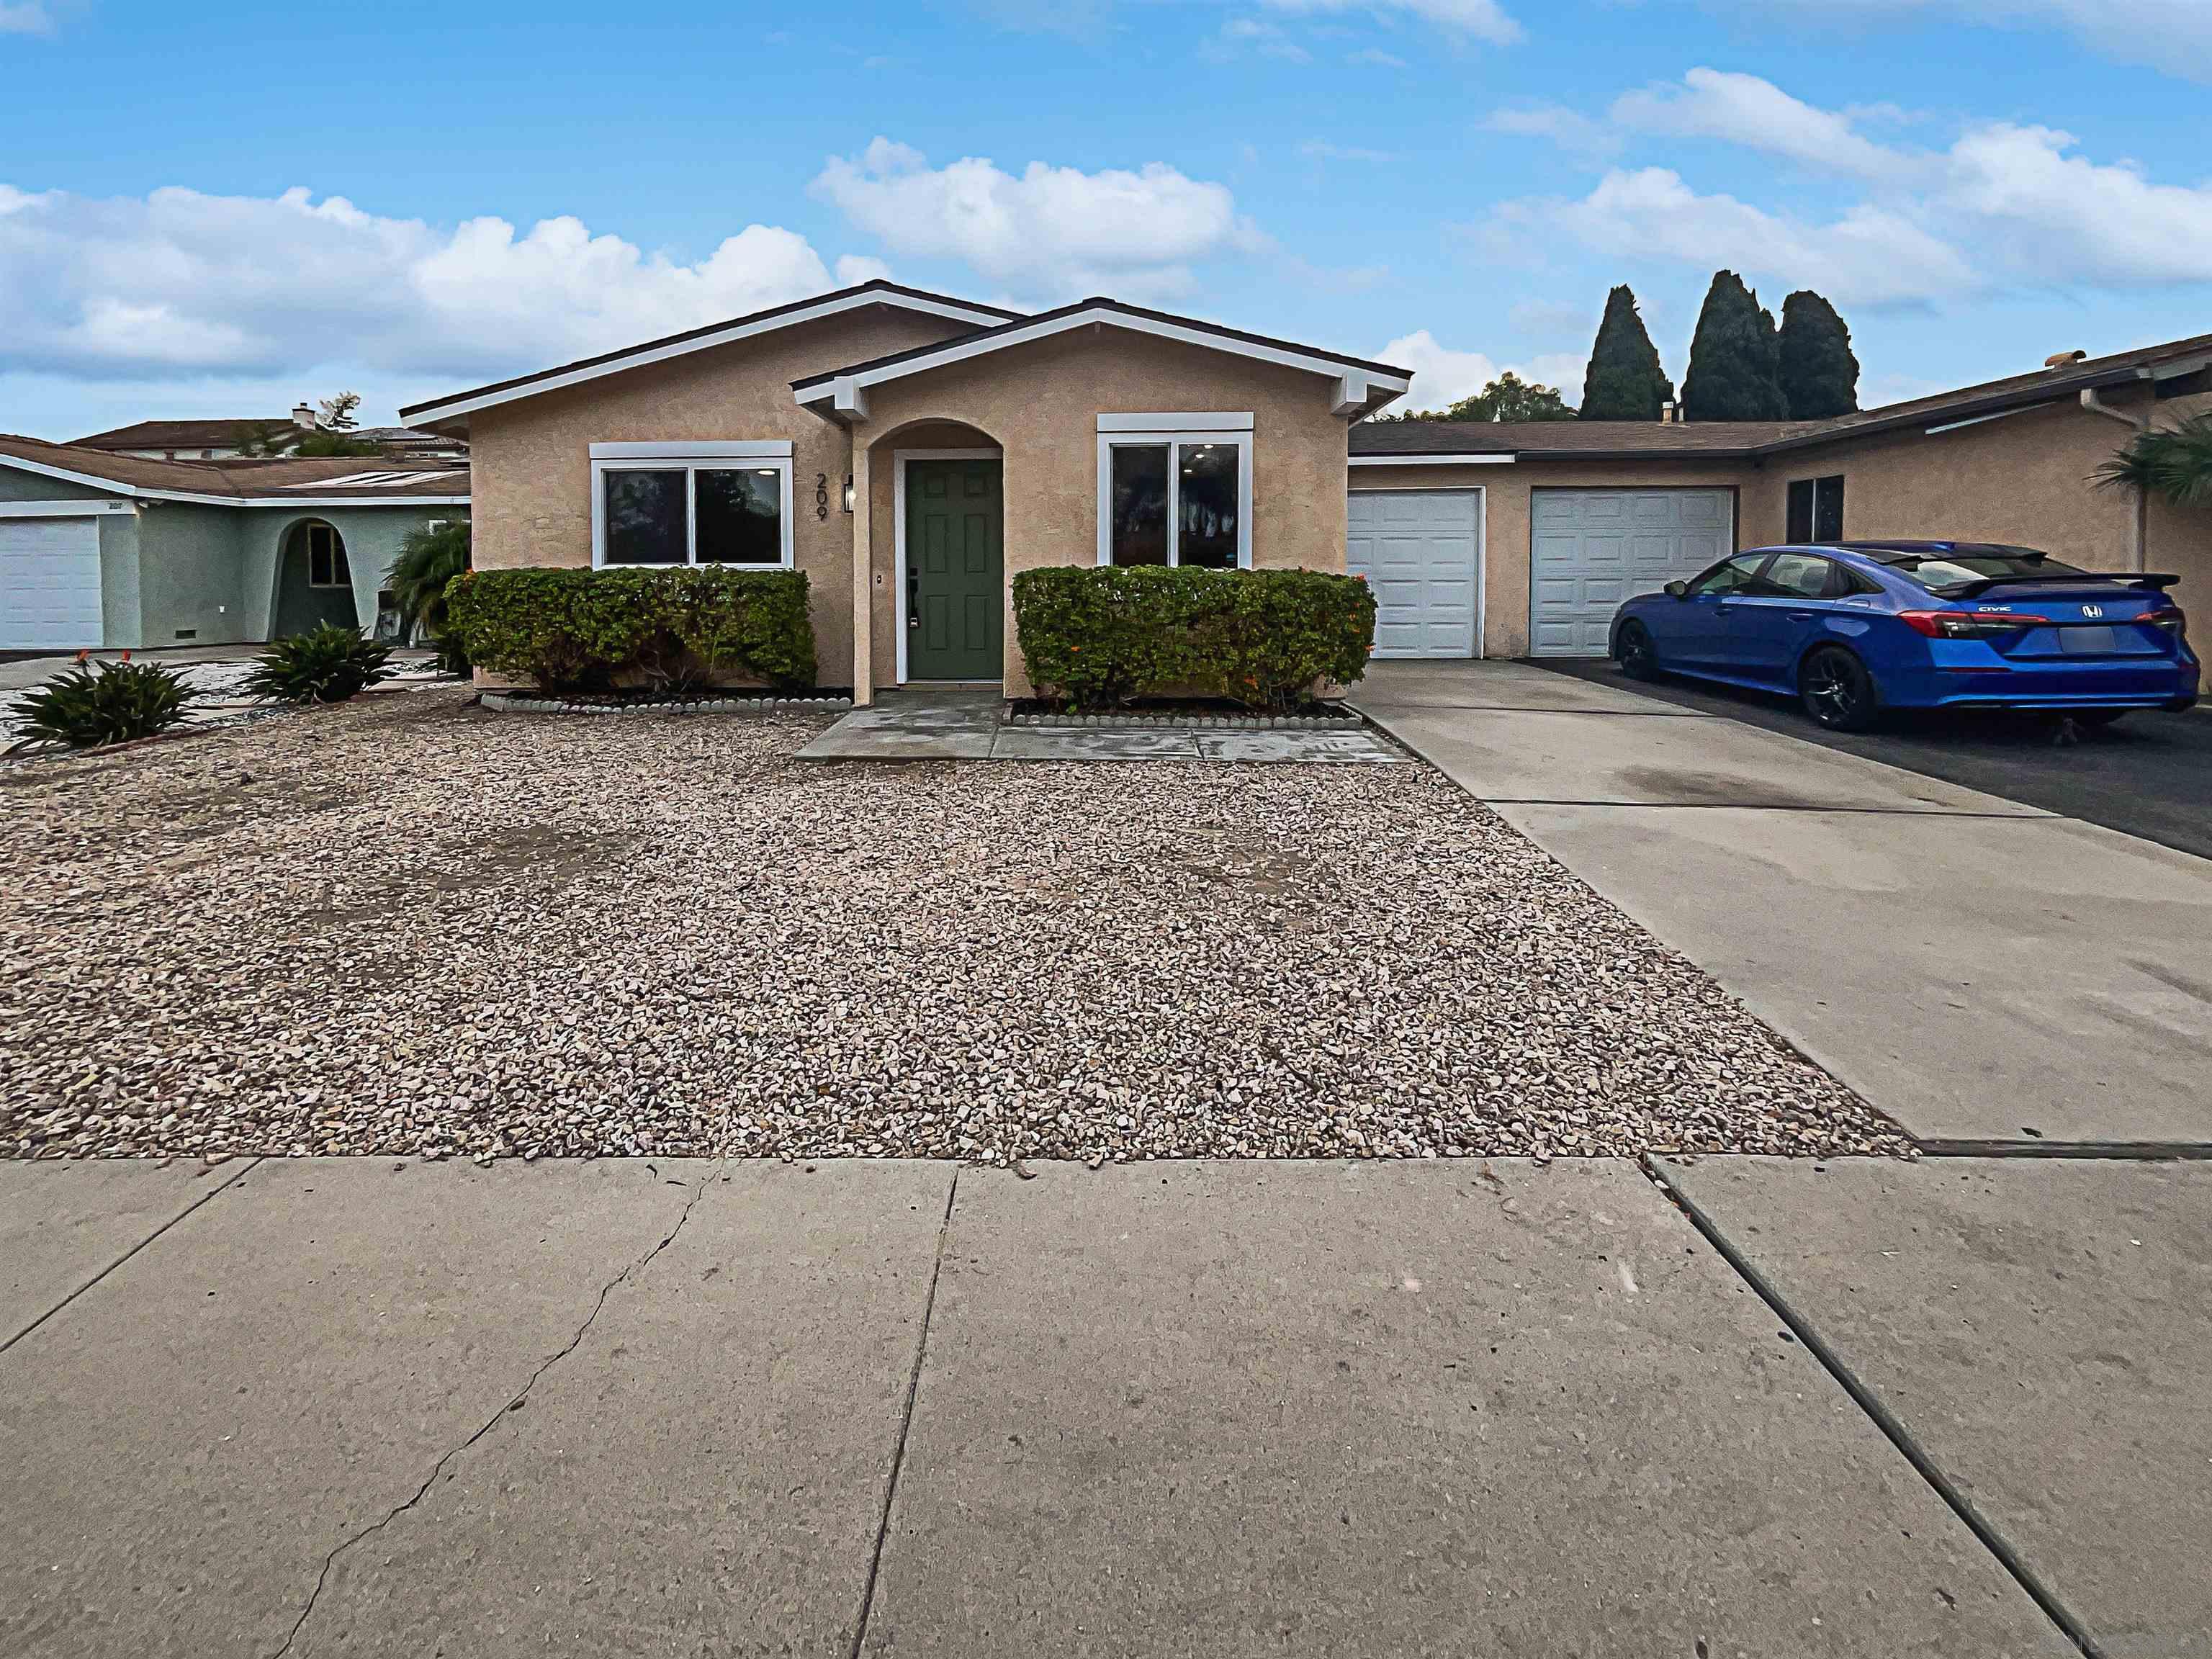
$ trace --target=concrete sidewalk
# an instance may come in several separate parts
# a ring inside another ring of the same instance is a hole
[[[2212,1147],[2212,865],[2154,844],[1786,736],[1516,663],[1376,664],[1354,695],[1360,708],[1719,981],[1816,1061],[1929,1146],[1963,1152],[1990,1146],[2160,1149]]]
[[[932,1164],[465,1165],[298,1159],[216,1171],[0,1165],[11,1340],[0,1353],[0,1455],[11,1473],[0,1518],[0,1651],[33,1656],[401,1653],[1269,1654],[2068,1655],[2078,1650],[1907,1456],[1643,1172],[1626,1163],[1048,1166],[1035,1179]],[[2084,1471],[2112,1498],[2118,1462]]]

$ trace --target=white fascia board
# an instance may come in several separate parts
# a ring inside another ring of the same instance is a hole
[[[1364,410],[1370,398],[1370,380],[1365,374],[1350,373],[1339,377],[1332,394],[1331,410],[1334,415],[1343,416]]]
[[[1009,319],[1002,313],[880,291],[871,291],[658,347],[640,349],[605,362],[534,380],[501,391],[417,407],[408,418],[410,426],[459,417],[485,409],[830,317],[865,306],[884,304],[987,328],[999,326]]]
[[[1348,375],[1364,375],[1373,391],[1407,391],[1409,379],[1355,367],[1344,361],[1252,342],[1201,328],[1165,322],[1104,307],[1093,307],[1048,320],[993,333],[987,338],[952,343],[908,359],[800,388],[795,394],[799,404],[811,406],[830,399],[845,385],[861,389],[1094,325],[1112,326],[1340,380]]]
[[[1396,454],[1354,455],[1348,458],[1351,466],[1504,465],[1515,463],[1516,455],[1508,453],[1479,453]]]
[[[79,499],[70,500],[0,501],[0,519],[44,519],[90,517],[131,514],[136,510],[128,501],[94,501]]]
[[[1929,427],[1923,430],[1923,436],[1934,436],[2052,406],[2051,400],[1976,416],[1956,421]]]
[[[291,498],[179,497],[227,507],[248,508],[347,507],[397,507],[469,506],[471,499],[469,495],[427,495],[402,496],[304,496]]]
[[[1100,413],[1097,418],[1097,431],[1115,433],[1171,431],[1186,433],[1213,431],[1249,432],[1255,429],[1255,416],[1251,411],[1237,412]]]
[[[597,459],[791,459],[794,447],[790,440],[770,441],[659,441],[592,443],[589,447],[590,458]]]

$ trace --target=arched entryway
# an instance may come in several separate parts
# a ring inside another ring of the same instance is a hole
[[[976,427],[933,419],[910,422],[878,438],[872,447],[872,471],[888,479],[892,604],[890,619],[896,683],[998,683],[1002,678],[1006,623],[1002,454],[997,441]]]
[[[307,520],[293,526],[286,534],[279,558],[276,599],[272,613],[271,638],[280,638],[307,632],[329,623],[356,629],[362,623],[344,540],[336,527],[321,520]]]

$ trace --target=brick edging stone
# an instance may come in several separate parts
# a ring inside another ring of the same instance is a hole
[[[1006,714],[1002,723],[1009,726],[1030,728],[1156,728],[1250,731],[1268,730],[1360,730],[1365,726],[1363,718],[1354,712],[1322,715],[1208,714],[1182,713],[1152,713],[1074,714],[1030,712]]]
[[[681,701],[624,703],[594,703],[521,696],[507,692],[487,690],[479,695],[480,706],[500,712],[602,714],[756,714],[786,712],[842,713],[854,707],[850,696],[763,696],[702,698]]]

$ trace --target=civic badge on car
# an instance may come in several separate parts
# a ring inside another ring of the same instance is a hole
[[[2104,613],[2100,605],[2086,603],[2081,605],[2081,614],[2084,618],[2100,618]]]

